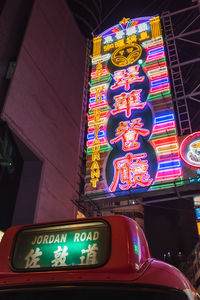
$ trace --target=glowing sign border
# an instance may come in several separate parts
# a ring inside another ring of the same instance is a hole
[[[200,141],[200,131],[196,131],[198,132],[195,132],[187,136],[182,142],[180,147],[180,151],[181,157],[186,164],[191,166],[192,167],[196,168],[200,168],[200,161],[198,165],[195,164],[190,161],[189,158],[186,158],[186,154],[185,152],[187,147],[191,145],[191,144],[196,141],[195,140],[190,143],[189,145],[189,141],[194,139],[194,137],[198,136]]]
[[[87,162],[87,170],[85,190],[85,195],[109,192],[109,187],[113,169],[110,174],[109,181],[107,176],[109,169],[106,167],[109,159],[120,159],[119,154],[123,159],[123,153],[110,155],[113,144],[120,139],[120,128],[115,126],[118,119],[123,125],[129,118],[134,119],[133,115],[131,116],[131,106],[127,104],[129,100],[123,101],[123,98],[128,98],[132,97],[132,109],[142,110],[148,106],[151,110],[154,118],[151,131],[148,138],[144,140],[146,144],[149,143],[156,153],[157,164],[153,173],[154,178],[152,183],[148,188],[149,191],[165,188],[172,186],[175,180],[178,185],[183,185],[183,174],[178,140],[172,100],[165,52],[161,29],[159,16],[152,16],[148,17],[133,19],[124,19],[118,24],[108,29],[93,39],[92,72],[91,72],[89,109],[88,114],[88,126],[87,155],[89,155]],[[130,46],[138,44],[142,49],[142,56],[138,57],[136,61],[122,65],[115,65],[112,60],[113,54],[119,51],[123,59],[129,56],[129,52],[134,51]],[[93,171],[91,167],[91,161],[94,157],[91,144],[95,141],[98,145],[99,149],[95,164],[99,166]],[[108,85],[103,96],[99,98],[92,93],[93,89],[104,84]],[[148,97],[145,93],[141,95],[141,89],[139,83],[144,81],[147,76],[149,83]],[[92,120],[94,119],[94,113],[98,108],[100,112],[99,117],[101,124],[95,132],[95,126]],[[113,131],[119,130],[117,136],[111,138],[108,129],[111,130],[110,123],[114,120]],[[91,186],[92,178],[88,176],[89,172],[95,176],[95,185]],[[121,149],[122,139],[121,139],[120,150],[129,153],[129,148],[125,148]],[[151,173],[154,165],[150,165],[152,160],[155,164],[155,158],[151,157],[149,166],[151,166]],[[120,119],[120,114],[123,107],[125,115]],[[140,192],[137,188],[134,188],[135,193]],[[111,119],[115,114],[119,118]],[[127,141],[131,138],[127,132]],[[130,149],[137,152],[132,154],[139,154],[136,149]],[[119,88],[119,92],[117,95],[115,90]],[[126,104],[130,111],[126,112]],[[137,118],[141,111],[137,111]],[[134,91],[131,95],[129,89]],[[139,69],[141,66],[141,71],[139,76]],[[140,92],[136,98],[136,92]],[[126,74],[126,78],[121,78]],[[141,152],[145,152],[144,148]],[[121,105],[120,109],[117,108]]]

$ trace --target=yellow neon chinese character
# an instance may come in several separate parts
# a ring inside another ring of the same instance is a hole
[[[94,89],[96,94],[95,97],[95,104],[101,104],[102,102],[102,94],[104,91],[105,87],[104,86],[101,86],[97,87]]]
[[[144,40],[150,38],[147,32],[142,32],[140,36],[140,39],[138,40]]]
[[[100,121],[101,111],[100,109],[95,109],[94,112],[94,122],[97,123]]]
[[[100,130],[100,126],[97,124],[95,124],[94,129],[95,139],[98,139],[98,134]]]
[[[96,68],[96,72],[98,80],[100,80],[103,73],[103,65],[102,67],[101,61],[98,61]]]
[[[119,40],[114,43],[116,48],[123,47],[125,45],[124,40],[125,39],[121,39]]]
[[[132,35],[134,36],[127,37],[126,42],[128,44],[130,44],[134,42],[137,42],[137,36],[136,35]]]
[[[114,48],[114,44],[112,42],[111,44],[105,45],[103,48],[105,52],[109,51]]]

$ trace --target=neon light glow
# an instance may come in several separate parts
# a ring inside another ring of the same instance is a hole
[[[176,127],[174,120],[173,122],[168,122],[156,125],[153,126],[153,132],[156,133],[161,132],[165,131],[164,132],[169,129],[175,129]]]
[[[200,196],[198,195],[197,195],[193,197],[194,205],[195,206],[200,206]]]
[[[144,68],[149,76],[150,86],[149,99],[152,103],[157,101],[155,108],[160,111],[163,110],[163,114],[155,117],[152,131],[151,142],[157,154],[158,164],[158,169],[155,177],[154,186],[152,189],[157,189],[161,185],[157,185],[157,183],[165,181],[172,181],[179,178],[180,182],[183,175],[182,170],[180,159],[178,141],[175,132],[169,136],[165,137],[169,130],[175,130],[176,127],[175,122],[174,113],[172,113],[172,102],[170,93],[170,89],[166,63],[164,55],[164,50],[163,45],[162,38],[158,38],[160,39],[145,42],[143,43],[147,50],[147,57]],[[163,98],[164,92],[170,96],[169,100],[163,103]],[[162,60],[162,65],[157,62]],[[156,136],[159,132],[160,136]],[[170,108],[171,113],[168,112]]]
[[[200,236],[200,222],[197,222],[197,227],[198,233]]]
[[[114,96],[114,101],[115,99],[114,107],[115,107],[112,111],[111,109],[111,114],[114,115],[124,112],[126,117],[128,118],[131,116],[132,110],[139,109],[143,110],[146,105],[146,102],[141,102],[141,94],[142,90],[140,89],[138,90],[132,90],[131,92],[127,93],[121,93],[120,95]]]
[[[157,172],[156,177],[157,180],[162,179],[168,178],[172,179],[182,176],[182,172],[181,168],[173,168],[175,169],[171,169],[164,171],[159,171]]]
[[[109,188],[111,192],[115,191],[118,184],[121,190],[126,190],[132,188],[136,188],[137,186],[144,187],[149,186],[152,182],[153,180],[148,173],[149,166],[147,160],[143,160],[147,157],[147,153],[143,153],[136,155],[131,154],[133,153],[128,153],[126,156],[115,160],[113,164],[114,166],[115,173],[113,181]],[[121,182],[121,184],[118,183]]]
[[[108,191],[114,196],[119,192],[127,193],[130,189],[134,193],[166,188],[174,186],[174,180],[178,186],[183,184],[183,173],[176,127],[164,46],[160,25],[159,16],[129,20],[125,18],[118,24],[108,29],[98,36],[94,38],[93,49],[89,99],[88,104],[88,127],[86,144],[87,148],[87,163],[85,193],[89,194]],[[195,148],[196,154],[200,145],[200,136],[199,143],[191,145],[184,157]],[[187,162],[191,163],[188,157]]]
[[[117,33],[116,31],[115,38],[118,39],[122,39],[125,33],[122,31],[118,31]]]
[[[163,78],[159,80],[153,80],[151,84],[153,86],[158,86],[163,85],[169,82],[169,78]]]
[[[136,31],[136,27],[131,27],[126,30],[126,35],[130,36],[134,34],[136,34],[137,30]]]
[[[159,162],[168,160],[169,159],[173,160],[174,159],[180,159],[180,155],[179,151],[175,151],[175,152],[166,153],[162,153],[158,154],[157,158]]]
[[[175,186],[174,182],[171,182],[172,183],[168,183],[164,184],[160,183],[157,185],[153,185],[151,186],[151,190],[164,189],[168,188],[173,187]],[[184,182],[182,180],[178,181],[177,178],[173,178],[177,181],[174,181],[176,182],[176,186],[179,186],[184,184]]]
[[[181,165],[181,163],[179,159],[175,160],[173,160],[161,162],[158,164],[158,170],[162,169],[166,169],[174,167],[174,168],[182,166]]]
[[[91,73],[91,79],[94,79],[92,80],[96,79],[100,80],[101,78],[102,77],[103,77],[110,74],[107,68],[103,68],[100,62],[97,64],[96,70]]]
[[[200,168],[200,131],[196,132],[187,136],[183,141],[180,148],[181,157],[186,164],[191,166],[192,167],[196,168]]]
[[[155,149],[159,152],[158,153],[166,152],[165,153],[178,150],[178,148],[179,148],[177,143],[173,143],[175,144],[170,144],[158,147]]]
[[[177,137],[178,136],[166,136],[168,137],[164,137],[157,140],[152,141],[152,142],[154,146],[154,147],[158,147],[164,145],[164,146],[174,144],[178,142]]]
[[[146,61],[149,62],[151,62],[159,60],[165,57],[164,51],[160,52],[159,52],[155,54],[149,55]]]
[[[111,55],[109,54],[104,54],[104,55],[96,57],[92,57],[92,65],[94,66],[99,63],[100,60],[101,64],[103,62],[105,62],[109,60]]]
[[[149,55],[155,54],[161,52],[161,51],[164,52],[164,47],[163,46],[161,47],[157,47],[153,48],[150,50],[148,52]]]
[[[154,123],[154,124],[161,123],[169,121],[173,121],[174,119],[174,114],[168,114],[167,116],[167,114],[162,116],[156,117],[155,116]]]
[[[113,144],[114,144],[120,141],[121,139],[122,143],[122,147],[123,151],[128,151],[135,150],[140,148],[140,144],[138,141],[139,135],[144,136],[148,136],[150,133],[150,131],[142,128],[144,125],[145,124],[141,123],[142,119],[140,118],[136,119],[134,119],[130,121],[120,122],[120,124],[118,128],[116,130],[116,138],[111,140],[110,143]]]
[[[99,107],[105,107],[103,106],[107,105],[106,92],[107,94],[107,84],[102,84],[104,85],[99,85],[95,87],[92,87],[90,90],[89,108],[91,109],[93,108],[95,109]]]
[[[115,71],[114,73],[114,77],[113,77],[115,81],[114,85],[111,86],[112,91],[121,87],[124,87],[126,92],[127,91],[130,90],[130,85],[137,82],[143,82],[144,80],[144,76],[139,77],[139,71],[140,65],[136,65],[132,67],[127,68],[129,69],[124,69],[119,71]]]

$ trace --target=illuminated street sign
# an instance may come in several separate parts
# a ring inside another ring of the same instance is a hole
[[[99,266],[104,264],[108,258],[109,240],[109,229],[107,223],[100,221],[75,224],[63,224],[55,226],[32,228],[25,228],[20,231],[15,242],[11,264],[14,270],[32,271],[42,269],[73,268],[82,268],[86,267],[89,268]]]

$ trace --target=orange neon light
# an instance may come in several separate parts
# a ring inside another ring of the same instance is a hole
[[[176,143],[172,144],[171,144],[158,147],[155,149],[159,152],[158,153],[166,152],[166,153],[171,151],[175,151],[179,149],[178,144]]]
[[[197,227],[198,233],[200,236],[200,222],[197,222]]]
[[[151,143],[152,143],[154,147],[158,147],[162,145],[164,145],[173,144],[178,142],[177,136],[175,134],[174,136],[164,137],[165,138],[160,138],[157,140],[152,140]]]

